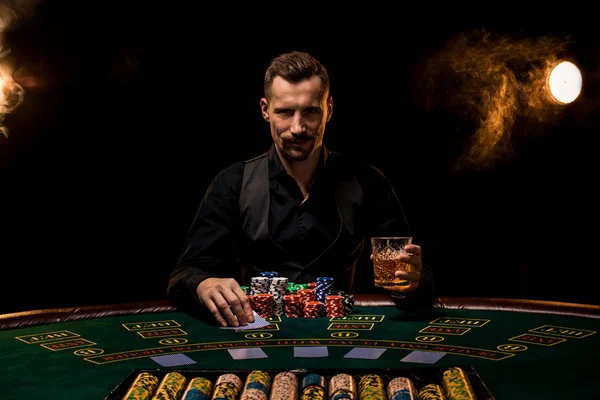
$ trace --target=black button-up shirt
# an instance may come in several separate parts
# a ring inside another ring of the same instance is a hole
[[[306,200],[295,180],[286,172],[273,145],[268,153],[270,202],[269,219],[269,231],[273,240],[280,246],[308,264],[326,249],[336,238],[340,224],[335,195],[335,183],[330,181],[330,176],[336,176],[334,169],[350,165],[363,191],[363,202],[360,214],[360,221],[356,221],[356,227],[365,238],[372,236],[410,236],[410,229],[395,191],[386,177],[375,167],[362,161],[330,151],[323,146],[323,154]],[[244,166],[242,161],[231,165],[223,170],[214,178],[204,196],[184,243],[183,250],[176,266],[171,275],[169,285],[169,296],[178,303],[196,302],[196,286],[207,277],[226,277],[241,278],[241,267],[236,252],[236,239],[240,233],[241,221],[239,202]],[[343,163],[327,162],[331,154],[345,159]]]

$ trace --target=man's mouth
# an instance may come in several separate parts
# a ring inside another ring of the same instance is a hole
[[[307,142],[311,140],[312,138],[308,136],[300,138],[297,138],[287,141],[293,144],[299,144]]]

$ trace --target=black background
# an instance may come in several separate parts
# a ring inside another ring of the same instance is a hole
[[[598,264],[595,254],[598,220],[598,73],[600,36],[596,28],[521,24],[492,24],[451,21],[443,23],[409,13],[396,14],[390,10],[345,9],[346,18],[316,10],[278,9],[219,10],[188,8],[188,3],[88,2],[44,1],[23,9],[23,3],[13,2],[18,17],[4,34],[4,48],[10,48],[16,78],[25,88],[24,101],[2,121],[9,130],[8,138],[0,136],[0,264],[3,294],[0,311],[9,312],[44,308],[165,299],[167,278],[176,261],[184,237],[211,177],[230,163],[262,153],[272,142],[259,110],[263,73],[272,57],[289,50],[307,50],[322,61],[331,73],[334,113],[325,135],[327,147],[360,156],[378,166],[395,184],[425,257],[436,273],[439,295],[531,298],[599,304],[593,273]],[[424,73],[440,50],[461,33],[482,30],[517,41],[551,37],[569,42],[564,53],[577,61],[584,73],[584,89],[580,97],[552,119],[540,122],[518,117],[511,129],[513,154],[500,157],[491,165],[457,166],[456,159],[477,127],[478,118],[449,101],[461,83],[450,73],[441,76],[436,93],[429,93]]]

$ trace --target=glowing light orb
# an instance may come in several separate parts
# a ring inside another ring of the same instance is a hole
[[[578,67],[574,64],[568,61],[564,61],[556,65],[549,74],[548,82],[550,93],[555,100],[564,104],[573,102],[580,94],[582,86],[582,76]]]

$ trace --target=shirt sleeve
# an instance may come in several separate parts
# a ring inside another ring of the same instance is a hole
[[[170,275],[167,293],[170,300],[177,306],[183,308],[195,308],[198,304],[196,289],[201,282],[210,277],[236,277],[241,274],[241,270],[236,260],[234,251],[236,226],[239,222],[239,194],[243,170],[243,163],[237,163],[220,172],[211,182],[201,202],[184,242],[183,247],[175,267]]]
[[[373,167],[372,176],[365,181],[368,186],[366,191],[368,204],[367,227],[368,236],[367,241],[367,251],[371,252],[370,241],[370,236],[414,236],[394,186],[382,172]],[[391,295],[398,308],[408,312],[430,307],[433,301],[434,293],[434,277],[432,269],[423,258],[421,280],[418,289],[409,295]]]
[[[395,189],[387,177],[380,171],[372,166],[368,173],[363,180],[367,213],[366,217],[367,233],[369,237],[374,236],[408,236],[412,235],[411,229],[402,206]]]

